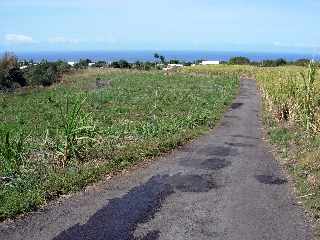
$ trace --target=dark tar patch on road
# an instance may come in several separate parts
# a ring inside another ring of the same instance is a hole
[[[211,170],[218,170],[222,169],[231,165],[231,162],[224,159],[220,158],[213,157],[213,158],[208,159],[202,162],[201,161],[200,167],[204,169]]]
[[[77,224],[57,236],[54,240],[100,240],[104,239],[113,240],[154,240],[159,238],[161,232],[153,231],[148,233],[142,237],[135,237],[134,232],[138,225],[149,221],[155,216],[156,212],[160,210],[162,204],[167,197],[176,192],[190,192],[194,193],[209,192],[210,190],[218,187],[211,175],[187,175],[177,174],[172,176],[166,175],[160,175],[152,177],[148,182],[132,189],[122,197],[109,200],[107,205],[98,211],[83,225]]]
[[[244,103],[234,103],[232,104],[231,105],[231,109],[236,109],[240,108],[243,104]]]
[[[281,185],[287,183],[287,180],[285,179],[280,178],[270,175],[256,175],[255,177],[260,183],[272,185]]]
[[[242,143],[238,143],[226,142],[227,145],[234,147],[254,147],[257,145],[252,144]]]
[[[236,153],[236,149],[232,149],[231,147],[219,146],[214,146],[216,147],[212,147],[204,149],[203,152],[208,155],[211,156],[225,157],[230,155],[234,155]]]

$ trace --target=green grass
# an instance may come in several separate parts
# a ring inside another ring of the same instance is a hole
[[[222,76],[218,77],[194,76],[183,74],[167,76],[160,72],[111,71],[96,70],[89,70],[64,77],[64,83],[49,88],[26,90],[17,93],[0,95],[0,131],[10,133],[10,149],[15,153],[14,148],[19,142],[19,135],[23,136],[23,151],[18,153],[23,162],[14,165],[14,174],[0,180],[0,220],[33,210],[59,195],[79,190],[91,183],[100,179],[106,174],[117,171],[170,150],[198,136],[214,126],[236,94],[239,84],[238,78]],[[106,81],[106,87],[98,89],[96,85],[96,78]],[[9,161],[15,163],[13,159],[6,159],[5,155],[0,155],[0,162]],[[7,175],[6,171],[1,167],[0,176]]]
[[[268,136],[269,140],[276,149],[276,157],[286,169],[291,176],[293,177],[295,185],[298,201],[301,201],[310,214],[315,219],[314,232],[316,239],[320,239],[320,226],[318,222],[320,218],[320,141],[320,137],[317,135],[310,135],[310,132],[303,131],[299,128],[290,128],[284,124],[280,124],[273,119],[272,115],[268,112],[264,110],[263,118],[265,127],[268,131]]]

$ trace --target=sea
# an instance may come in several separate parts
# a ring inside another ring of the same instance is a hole
[[[201,51],[153,51],[149,50],[143,51],[102,51],[52,51],[30,52],[16,52],[17,57],[21,60],[25,59],[28,60],[33,59],[36,63],[42,60],[55,61],[59,60],[68,61],[78,61],[81,59],[89,59],[93,61],[97,61],[101,60],[109,62],[123,59],[129,62],[142,61],[154,61],[154,52],[164,56],[168,60],[174,59],[191,62],[198,60],[212,60],[227,61],[231,58],[237,56],[243,56],[248,58],[252,61],[260,61],[268,59],[274,59],[283,58],[288,61],[292,61],[303,58],[312,59],[319,61],[320,59],[320,54],[302,53],[277,53],[255,52],[245,52]]]

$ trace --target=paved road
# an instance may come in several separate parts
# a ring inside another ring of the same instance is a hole
[[[172,240],[201,239],[234,240],[297,240],[310,239],[310,229],[305,222],[304,211],[297,205],[286,179],[269,151],[261,140],[261,124],[258,117],[260,105],[255,82],[243,79],[241,83],[240,94],[224,117],[223,121],[214,131],[160,159],[151,163],[146,167],[134,170],[122,176],[115,177],[111,181],[96,188],[76,195],[47,207],[42,211],[10,225],[0,225],[0,240],[20,239],[89,240],[148,240],[161,239]]]

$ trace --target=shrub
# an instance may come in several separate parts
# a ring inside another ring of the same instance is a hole
[[[99,61],[95,63],[94,66],[95,67],[101,68],[102,67],[106,67],[107,65],[106,61]]]
[[[131,67],[129,63],[125,60],[118,60],[120,61],[115,61],[111,63],[111,67],[116,68],[129,68]]]
[[[234,57],[229,60],[229,64],[236,65],[245,65],[250,64],[250,60],[248,58],[239,56],[240,57]]]
[[[67,73],[69,73],[71,70],[71,66],[67,63],[63,61],[60,60],[55,63],[57,68],[58,73],[62,74]]]
[[[130,64],[125,60],[120,60],[119,63],[120,68],[130,68]]]
[[[299,66],[308,66],[310,62],[310,60],[308,59],[300,59],[296,60],[293,64]]]
[[[57,64],[48,62],[47,61],[43,61],[37,65],[34,65],[27,70],[26,74],[25,74],[29,85],[36,85],[49,86],[56,82],[58,82],[61,76],[58,70]]]
[[[279,58],[280,59],[272,60],[266,60],[262,61],[262,64],[260,64],[264,67],[275,67],[282,66],[287,64],[287,61],[285,59]]]
[[[179,60],[173,59],[168,62],[171,64],[179,64],[181,62]]]
[[[80,59],[79,63],[78,63],[73,66],[77,69],[84,69],[88,68],[89,63],[93,62],[89,59],[84,59],[86,60]]]
[[[8,53],[5,53],[3,57],[0,60],[0,89],[3,89],[14,88],[18,85],[19,86],[24,86],[26,85],[26,81],[21,70],[20,70],[17,58],[12,54]]]

